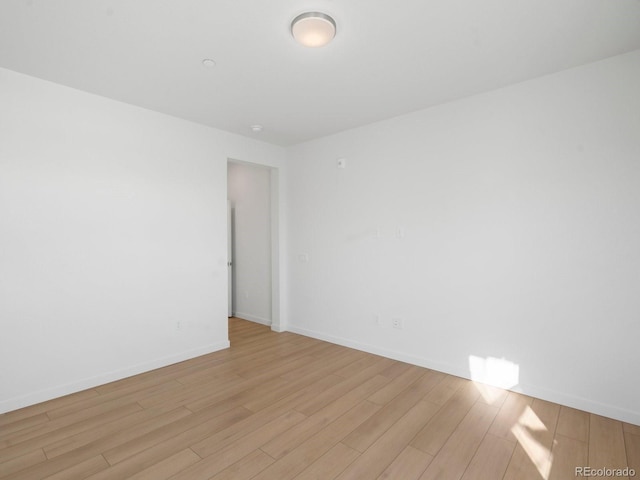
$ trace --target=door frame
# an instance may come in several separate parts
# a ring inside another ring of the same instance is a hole
[[[271,330],[278,332],[282,332],[286,330],[282,308],[282,297],[283,291],[281,274],[284,270],[284,265],[282,265],[282,243],[283,234],[282,230],[283,204],[282,197],[283,191],[281,187],[281,169],[276,166],[268,165],[240,160],[235,158],[227,157],[227,168],[230,163],[243,164],[256,167],[268,169],[270,174],[270,224],[271,246]]]
[[[233,296],[234,292],[233,285],[234,280],[233,267],[233,240],[234,236],[233,231],[232,205],[230,200],[227,198],[227,268],[228,290],[228,318],[233,317]]]

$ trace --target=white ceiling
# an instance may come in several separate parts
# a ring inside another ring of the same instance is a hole
[[[104,96],[276,144],[289,145],[619,54],[640,48],[640,0],[297,0],[0,0],[0,66]],[[321,49],[304,48],[293,41],[289,32],[291,18],[307,10],[319,10],[334,16],[339,30],[333,43]],[[214,69],[203,68],[201,60],[210,57],[218,63]],[[262,123],[264,131],[256,134],[248,127]]]

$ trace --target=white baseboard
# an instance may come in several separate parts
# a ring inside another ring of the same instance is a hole
[[[441,363],[428,359],[411,355],[401,352],[390,350],[344,338],[326,334],[319,332],[301,328],[295,326],[289,325],[287,330],[291,332],[343,346],[411,364],[460,377],[467,378],[469,372],[449,364]]]
[[[469,369],[435,361],[431,359],[410,355],[400,352],[386,349],[352,340],[294,326],[288,325],[287,331],[309,337],[381,356],[460,377],[470,379]],[[604,404],[588,399],[565,393],[530,385],[519,384],[510,390],[544,400],[629,423],[640,426],[640,412],[625,409],[611,405]]]
[[[271,326],[272,324],[271,320],[250,314],[242,312],[235,312],[233,316],[242,319],[262,324],[267,326]]]
[[[52,388],[42,390],[18,397],[11,398],[0,402],[0,413],[4,413],[84,390],[149,371],[227,348],[231,345],[228,340],[206,346],[146,362],[122,369],[87,378]]]

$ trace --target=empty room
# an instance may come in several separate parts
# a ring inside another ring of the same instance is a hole
[[[465,480],[564,480],[578,478],[636,478],[640,473],[640,5],[639,0],[295,0],[1,0],[0,15],[0,479]]]

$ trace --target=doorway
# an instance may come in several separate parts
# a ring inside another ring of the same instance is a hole
[[[279,330],[279,316],[278,233],[278,201],[277,169],[260,165],[229,159],[227,165],[227,190],[229,217],[228,227],[230,276],[229,315],[270,326],[275,330]]]

